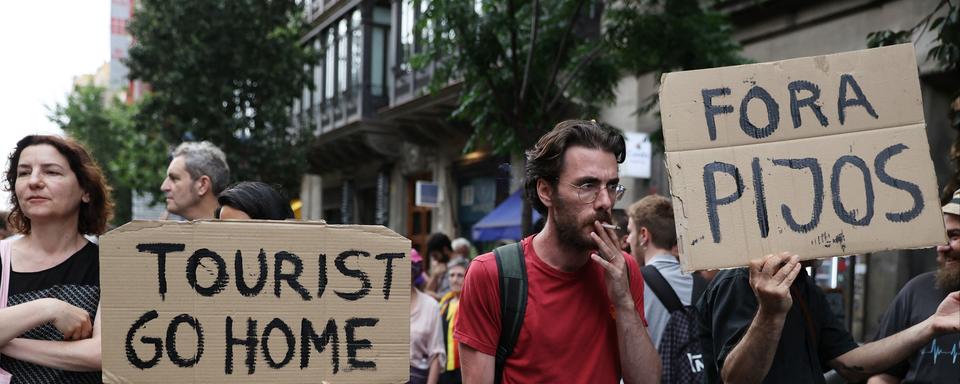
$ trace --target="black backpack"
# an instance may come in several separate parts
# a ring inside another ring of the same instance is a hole
[[[519,332],[523,322],[527,297],[527,282],[524,257],[521,242],[500,246],[494,250],[499,276],[500,307],[501,313],[501,331],[495,357],[495,383],[501,384],[505,362],[512,352],[519,336]]]
[[[704,365],[697,327],[696,312],[694,304],[704,289],[706,282],[702,277],[694,272],[693,293],[690,306],[683,306],[678,296],[660,272],[652,265],[646,265],[641,270],[646,283],[671,314],[662,334],[659,345],[657,349],[662,361],[661,383],[700,383],[703,379]]]

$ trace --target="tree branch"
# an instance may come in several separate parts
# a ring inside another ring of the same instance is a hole
[[[480,52],[465,45],[468,40],[467,36],[473,36],[467,32],[466,23],[462,22],[456,24],[455,28],[457,29],[460,36],[458,47],[460,51],[462,62],[474,63],[474,58],[468,56],[475,52]],[[491,76],[492,71],[488,70],[475,71],[479,72],[481,77],[487,86],[494,95],[499,94],[499,92],[495,85]],[[493,100],[500,104],[498,110],[504,122],[512,120],[506,115],[506,111],[510,111],[509,104],[505,104],[501,98],[494,97]],[[478,30],[476,36],[481,38]]]
[[[518,65],[518,45],[516,15],[517,10],[515,5],[514,0],[508,0],[508,13],[510,20],[509,26],[510,38],[510,65],[513,73],[514,85],[520,75]],[[514,101],[514,109],[518,108],[519,98],[516,87],[513,87]]]
[[[536,47],[539,25],[539,0],[534,0],[531,33],[531,41],[526,60],[522,84],[518,101],[521,105],[526,104],[526,94],[530,73],[533,56]]]
[[[911,29],[911,33],[916,30],[921,26],[928,25],[933,16],[938,12],[946,5],[950,4],[951,5],[949,0],[942,0],[933,11],[924,18],[916,25]],[[927,29],[928,28],[922,28],[915,41],[919,41]]]
[[[574,68],[568,75],[548,105],[544,110],[547,111],[553,108],[555,104],[559,101],[565,90],[575,78],[578,72],[582,70],[583,67],[597,57],[600,51],[605,46],[602,44],[597,44]]]
[[[584,3],[584,0],[579,0],[576,8],[568,23],[567,27],[554,60],[549,80],[546,84],[546,89],[552,88],[551,85],[555,83],[558,72],[560,68],[560,61],[565,52],[568,38],[572,33],[572,31],[579,17],[580,12]],[[546,100],[546,97],[541,100]],[[548,96],[546,93],[544,96]]]

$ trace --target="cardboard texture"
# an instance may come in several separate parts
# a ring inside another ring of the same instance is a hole
[[[109,232],[100,240],[103,378],[106,383],[304,383],[405,383],[409,375],[409,240],[381,226],[346,226],[299,222],[219,221],[180,222],[136,221]]]
[[[787,250],[808,259],[935,245],[945,242],[944,226],[939,208],[938,191],[925,130],[915,56],[912,44],[766,63],[664,74],[660,94],[666,154],[683,270],[687,271],[745,266],[750,259]]]

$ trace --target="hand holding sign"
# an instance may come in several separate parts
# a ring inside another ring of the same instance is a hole
[[[775,255],[768,255],[763,258],[751,260],[749,269],[750,275],[750,284],[758,300],[759,306],[759,311],[763,311],[772,315],[783,315],[790,309],[792,302],[790,287],[802,268],[797,255],[785,252]]]

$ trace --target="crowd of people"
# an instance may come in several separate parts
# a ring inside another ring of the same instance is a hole
[[[425,247],[427,260],[423,259],[416,249],[411,250],[412,271],[410,333],[410,384],[428,383],[461,383],[459,346],[453,336],[459,307],[459,300],[473,248],[468,239],[460,238],[451,241],[448,236],[442,233],[433,233],[429,237]]]
[[[464,383],[620,382],[633,383],[826,383],[825,372],[832,370],[847,380],[874,383],[954,383],[960,375],[956,357],[960,344],[960,190],[942,210],[950,243],[937,247],[939,268],[909,281],[886,313],[874,341],[858,346],[828,304],[825,295],[803,268],[816,261],[801,262],[796,254],[786,252],[753,259],[747,268],[686,273],[680,269],[673,206],[668,198],[648,195],[620,214],[612,208],[623,195],[617,167],[625,158],[624,138],[617,132],[591,121],[564,121],[526,152],[525,194],[544,219],[533,235],[472,259],[459,298],[453,333]],[[426,276],[424,280],[443,284],[442,278]],[[448,360],[437,346],[437,361]]]
[[[101,169],[82,145],[70,139],[57,136],[31,135],[20,140],[10,156],[5,179],[12,209],[6,216],[4,229],[15,234],[0,241],[1,271],[0,282],[0,383],[101,383],[101,330],[99,248],[93,240],[106,231],[114,206],[110,196],[111,189]],[[287,199],[271,186],[260,182],[245,182],[229,185],[229,170],[224,153],[210,142],[187,142],[175,149],[161,189],[165,195],[167,211],[187,219],[254,219],[281,220],[294,218]]]
[[[859,346],[835,315],[798,256],[788,252],[753,259],[748,267],[709,273],[685,273],[680,268],[673,208],[668,198],[647,195],[624,211],[612,209],[625,193],[617,170],[626,153],[622,134],[592,121],[562,121],[526,152],[524,194],[545,219],[536,234],[478,256],[469,240],[434,232],[421,253],[411,249],[410,328],[410,383],[592,383],[783,382],[824,383],[824,372],[832,369],[848,380],[875,383],[912,382],[956,382],[960,372],[956,357],[960,342],[960,190],[942,210],[949,243],[938,247],[938,270],[915,277],[899,293],[884,316],[876,340]],[[101,382],[101,328],[98,245],[90,240],[105,232],[113,210],[109,187],[101,169],[82,145],[63,137],[32,135],[20,140],[11,155],[5,179],[12,209],[5,222],[16,235],[0,241],[0,383],[76,383]],[[295,217],[284,195],[261,181],[229,184],[230,170],[223,152],[207,141],[177,146],[161,187],[168,211],[189,220],[208,219],[283,220]],[[952,347],[954,358],[940,356]]]

